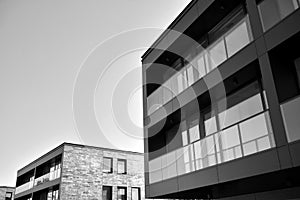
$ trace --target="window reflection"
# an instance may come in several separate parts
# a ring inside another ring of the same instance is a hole
[[[258,6],[260,16],[263,26],[264,31],[265,31],[269,29],[287,16],[295,10],[299,8],[299,1],[295,0],[263,0]]]
[[[152,114],[157,109],[182,92],[194,83],[199,79],[203,77],[208,73],[218,66],[245,46],[252,40],[252,34],[250,29],[248,16],[241,10],[236,14],[234,22],[230,22],[230,30],[228,30],[228,26],[224,25],[224,30],[217,32],[219,33],[214,35],[219,37],[215,38],[208,42],[214,42],[208,46],[206,50],[201,50],[198,55],[193,58],[189,55],[187,60],[191,62],[189,63],[174,75],[168,79],[168,81],[151,94],[147,99],[148,109],[148,115]],[[171,89],[162,91],[161,87]],[[232,24],[236,24],[232,28]],[[196,51],[196,49],[192,49],[192,51]],[[225,29],[227,32],[223,33]],[[224,35],[220,35],[221,32]]]
[[[232,32],[225,37],[226,44],[227,46],[228,56],[230,57],[251,41],[250,34],[247,33],[249,33],[247,25],[245,21],[243,21],[239,26],[235,28]]]
[[[271,148],[275,146],[271,125],[266,103],[264,92],[259,85],[259,81],[256,81],[228,96],[227,101],[228,109],[224,111],[218,111],[220,102],[225,100],[222,99],[214,105],[214,104],[209,107],[212,111],[201,113],[202,117],[197,113],[191,116],[181,123],[181,134],[183,147],[168,153],[149,162],[149,169],[159,169],[150,173],[150,180],[155,182],[209,167],[221,163],[233,160]],[[200,135],[201,125],[206,133]],[[283,113],[287,114],[287,109],[283,109]],[[220,120],[224,120],[222,125]],[[298,108],[300,108],[300,99]]]

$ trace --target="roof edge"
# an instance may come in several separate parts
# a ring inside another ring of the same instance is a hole
[[[194,5],[195,4],[196,4],[198,0],[191,0],[191,1],[180,13],[167,28],[154,42],[146,51],[141,57],[143,61],[155,48],[168,34],[176,25],[185,15]]]

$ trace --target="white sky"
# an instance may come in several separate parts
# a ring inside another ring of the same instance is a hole
[[[191,0],[56,0],[0,0],[0,89],[1,93],[0,108],[0,132],[1,136],[0,153],[0,185],[14,186],[17,170],[63,142],[81,143],[125,149],[135,151],[142,151],[142,143],[140,139],[135,145],[130,141],[114,144],[110,139],[100,138],[104,136],[91,137],[80,131],[81,141],[75,130],[72,108],[72,94],[74,81],[81,64],[95,46],[112,35],[135,28],[151,27],[166,28]],[[141,123],[141,104],[138,98],[130,99],[136,106],[129,104],[129,116],[137,123]],[[135,66],[140,65],[140,57],[144,50],[128,55],[122,64]],[[98,87],[95,96],[96,102],[111,89]],[[158,35],[149,34],[143,38],[149,46]],[[101,106],[96,106],[96,113],[100,118],[112,114],[107,112],[102,113]],[[106,123],[107,129],[112,131],[109,135],[116,135],[114,124]],[[115,104],[127,103],[129,99],[117,98]],[[132,82],[139,82],[142,78],[133,76]],[[139,97],[139,93],[135,93],[132,97]]]

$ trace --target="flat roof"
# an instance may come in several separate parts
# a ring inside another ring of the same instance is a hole
[[[64,147],[65,146],[75,146],[85,148],[92,148],[101,150],[110,151],[118,152],[123,153],[128,153],[133,154],[142,155],[145,153],[131,151],[125,150],[114,149],[110,148],[94,146],[87,145],[81,144],[71,143],[65,142],[44,154],[33,161],[26,165],[20,169],[19,168],[18,172],[21,171],[26,168],[42,159],[53,152],[59,149]]]

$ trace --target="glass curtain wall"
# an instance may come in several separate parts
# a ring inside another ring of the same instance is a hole
[[[176,150],[154,159],[149,162],[149,173],[150,183],[156,182],[209,167],[218,164],[226,162],[246,156],[275,147],[274,139],[268,111],[268,107],[264,92],[257,80],[225,98],[219,100],[209,108],[193,115],[182,121],[180,125],[183,146]],[[221,108],[225,101],[226,108]]]
[[[295,10],[299,8],[300,2],[299,0],[264,0],[258,4],[258,8],[263,27],[264,31],[266,31],[293,12]]]
[[[253,40],[248,16],[243,6],[233,11],[228,17],[231,17],[220,24],[208,33],[208,47],[204,48],[200,46],[191,50],[191,53],[185,58],[187,62],[184,65],[182,60],[183,68],[170,78],[160,87],[153,92],[147,99],[148,115],[152,114],[154,112],[169,101],[195,83],[195,82],[203,77],[222,63],[231,57]],[[191,57],[194,53],[197,56]]]

